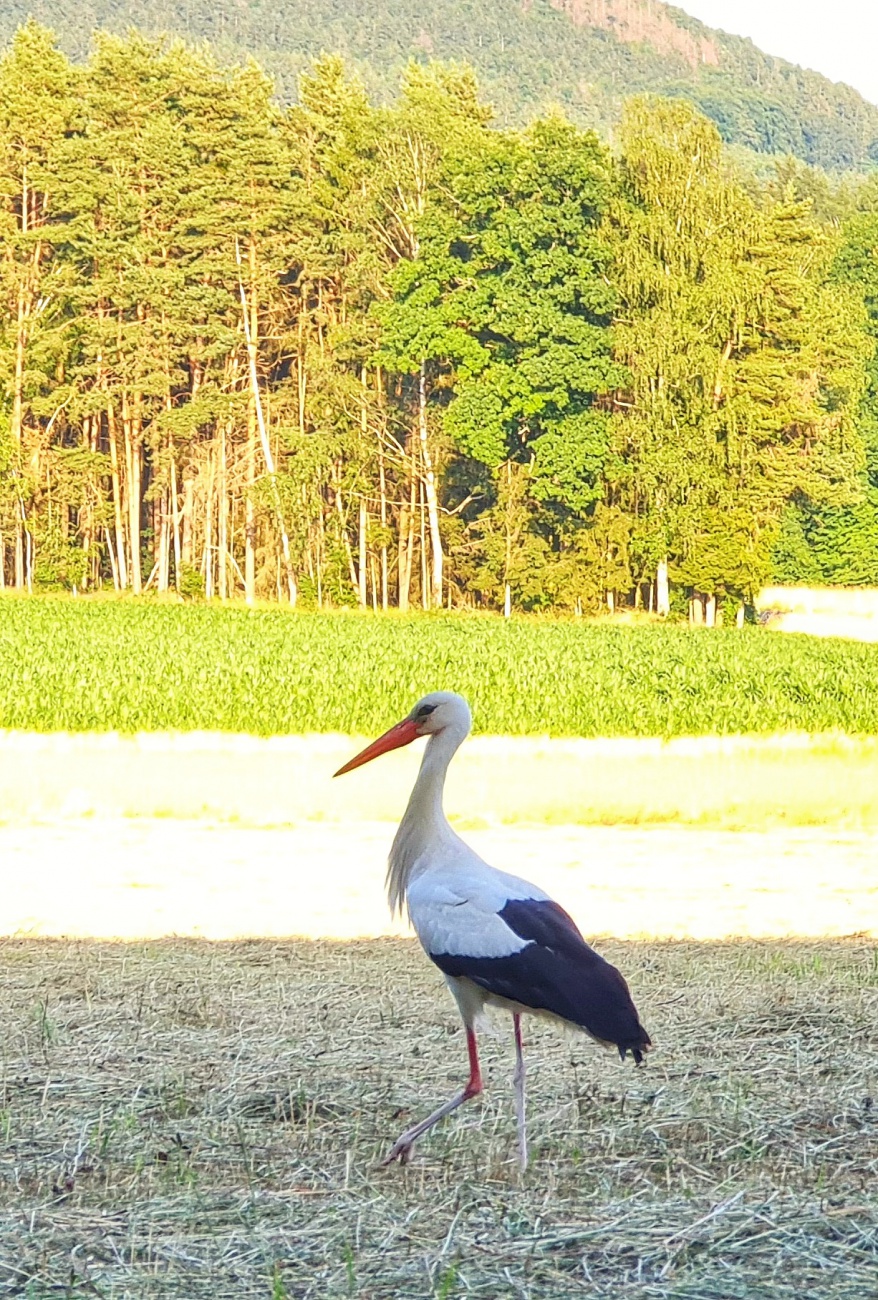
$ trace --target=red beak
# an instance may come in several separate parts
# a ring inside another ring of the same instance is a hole
[[[408,744],[419,737],[418,724],[407,717],[392,727],[339,769],[333,776],[339,776],[367,763],[385,753]]]

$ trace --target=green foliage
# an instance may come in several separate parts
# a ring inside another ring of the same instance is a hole
[[[535,496],[583,513],[595,501],[608,451],[608,420],[594,402],[625,374],[611,359],[608,329],[613,301],[606,279],[607,250],[597,231],[611,191],[610,160],[593,136],[582,134],[559,118],[537,124],[523,137],[479,134],[465,156],[454,150],[437,176],[439,196],[418,227],[418,256],[400,265],[393,279],[395,302],[382,310],[384,360],[413,372],[424,359],[449,375],[455,393],[444,414],[445,428],[459,450],[495,470],[506,460],[533,460],[532,489]]]
[[[258,0],[242,5],[232,0],[147,1],[135,10],[123,0],[105,0],[96,10],[79,0],[44,0],[37,12],[56,31],[66,52],[83,61],[96,25],[123,36],[134,22],[152,36],[167,32],[197,43],[207,42],[222,56],[241,63],[255,56],[276,80],[283,98],[294,99],[300,73],[326,50],[336,51],[360,73],[371,95],[387,103],[411,59],[463,60],[472,65],[501,126],[520,126],[557,105],[579,125],[607,130],[616,124],[625,95],[648,92],[687,97],[715,122],[724,140],[774,155],[791,154],[828,169],[862,166],[878,154],[878,110],[850,88],[761,52],[748,40],[711,30],[678,10],[665,11],[645,0],[633,0],[600,13],[598,6],[565,8],[546,1],[493,0],[467,4],[457,0],[386,0],[378,9],[350,0],[303,0],[279,6]],[[20,0],[11,0],[0,19],[0,40],[8,40],[29,11]],[[635,27],[625,40],[627,23]]]
[[[673,582],[739,599],[769,576],[775,540],[787,528],[786,567],[809,563],[834,582],[871,575],[878,468],[874,193],[830,186],[800,164],[784,163],[773,177],[735,179],[717,129],[682,99],[636,99],[625,112],[619,158],[555,110],[523,130],[496,129],[470,66],[410,60],[395,104],[378,108],[338,55],[323,55],[301,76],[296,106],[282,110],[257,65],[227,68],[175,41],[99,34],[86,67],[69,64],[44,29],[28,23],[0,63],[0,568],[15,588],[89,588],[292,600],[297,586],[306,605],[499,606],[584,612],[639,599],[666,559]]]
[[[766,580],[781,515],[794,498],[831,506],[856,501],[865,449],[857,422],[868,352],[864,314],[854,291],[827,284],[834,247],[832,237],[811,218],[809,204],[767,194],[760,208],[724,173],[719,133],[688,105],[638,99],[628,106],[622,130],[622,198],[612,222],[622,319],[616,330],[617,348],[634,379],[617,427],[620,449],[630,474],[636,550],[647,559],[670,553],[677,579],[697,589],[749,596]]]
[[[866,321],[865,382],[861,382],[858,426],[864,444],[865,460],[860,477],[862,499],[849,504],[798,500],[789,510],[784,533],[775,553],[774,567],[777,578],[787,581],[818,582],[843,585],[878,585],[878,188],[872,180],[857,197],[859,210],[850,215],[841,232],[828,289],[834,303],[844,294],[852,294],[863,303]]]
[[[273,734],[319,732],[378,733],[428,689],[451,688],[464,692],[473,704],[477,730],[484,733],[586,736],[720,734],[792,730],[877,732],[878,646],[772,635],[759,629],[697,634],[673,627],[602,627],[574,622],[532,622],[443,615],[426,618],[376,618],[360,615],[298,614],[142,603],[5,598],[0,611],[0,727],[49,731],[207,729]]]

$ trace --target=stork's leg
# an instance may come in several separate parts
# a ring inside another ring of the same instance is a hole
[[[475,1033],[471,1026],[466,1025],[466,1032],[470,1071],[469,1080],[461,1092],[457,1094],[422,1121],[405,1131],[397,1140],[382,1164],[387,1165],[398,1159],[403,1164],[408,1163],[414,1143],[440,1120],[455,1110],[462,1104],[482,1091],[482,1084]]]
[[[513,1017],[516,1057],[516,1064],[513,1077],[518,1133],[519,1168],[523,1171],[527,1168],[528,1159],[525,1104],[525,1067],[521,1031],[521,1017],[519,1013],[513,1013]]]

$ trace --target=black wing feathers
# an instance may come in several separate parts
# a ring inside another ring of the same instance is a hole
[[[641,1024],[623,975],[586,943],[573,920],[556,902],[537,900],[508,900],[499,913],[511,930],[526,942],[524,948],[510,956],[486,958],[466,955],[431,954],[432,959],[446,975],[465,976],[490,993],[538,1011],[545,1011],[577,1025],[602,1042],[615,1044],[623,1058],[628,1051],[639,1064],[651,1040]]]

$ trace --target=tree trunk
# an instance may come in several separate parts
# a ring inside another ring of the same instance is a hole
[[[132,591],[136,594],[141,594],[142,580],[140,558],[141,465],[141,448],[136,432],[127,396],[123,389],[122,402],[122,413],[126,474],[128,486],[128,528],[130,543],[130,578]]]
[[[442,605],[443,575],[443,552],[439,524],[439,510],[434,469],[428,443],[426,390],[426,366],[423,360],[419,370],[418,423],[422,460],[424,468],[424,489],[429,522],[432,558],[430,589],[430,603],[434,608],[441,609]]]
[[[220,436],[218,498],[219,509],[218,530],[218,577],[219,595],[222,600],[227,600],[229,593],[228,555],[228,499],[227,476],[227,430],[224,424]]]
[[[361,495],[359,507],[358,534],[358,598],[360,606],[364,608],[367,606],[367,514],[365,500]]]
[[[256,423],[255,400],[251,390],[247,414],[247,438],[245,464],[245,597],[247,605],[253,605],[255,601],[256,512],[252,494],[256,476]]]
[[[125,590],[128,585],[124,523],[123,518],[123,501],[122,486],[119,469],[119,460],[115,414],[115,407],[110,403],[107,410],[107,418],[108,440],[110,453],[116,541],[116,557],[119,588]]]
[[[381,550],[381,604],[384,611],[388,610],[388,558],[387,535],[387,507],[386,482],[383,449],[379,449],[380,508],[380,515],[382,531]]]
[[[112,539],[109,529],[105,528],[105,534],[106,544],[111,566],[114,588],[117,591],[121,590],[120,577]]]
[[[422,481],[420,485],[419,498],[420,550],[421,605],[426,612],[430,607],[430,582],[427,559],[426,532],[426,521],[424,485]]]
[[[161,594],[167,592],[169,588],[170,564],[170,513],[169,492],[167,487],[162,489],[157,504],[159,511],[159,531],[157,589]]]
[[[289,539],[285,524],[273,457],[263,414],[259,388],[257,367],[258,315],[256,308],[256,242],[251,238],[249,246],[249,261],[251,277],[251,300],[249,310],[243,280],[239,278],[239,287],[248,359],[252,402],[255,410],[255,418],[262,446],[263,456],[271,484],[282,548],[290,605],[295,606],[298,592],[291,559]],[[236,245],[237,259],[240,273],[241,262],[240,250]]]
[[[194,549],[193,543],[194,523],[194,477],[190,466],[184,466],[183,477],[182,533],[181,542],[181,561],[183,566],[192,566]]]
[[[739,629],[743,629],[745,622],[745,607],[743,603],[739,603],[736,613],[736,627]]]
[[[204,555],[203,565],[205,598],[209,600],[213,597],[214,591],[213,519],[214,511],[214,459],[212,451],[208,458],[208,467],[205,512]]]
[[[18,589],[25,588],[25,537],[24,510],[21,486],[23,403],[23,377],[26,334],[25,329],[25,297],[24,286],[20,284],[18,293],[16,338],[12,409],[10,419],[10,428],[16,461],[14,470],[18,485],[20,508],[16,513],[16,522],[14,536],[14,553],[13,586]],[[27,220],[23,214],[23,224]]]
[[[171,451],[170,478],[170,496],[172,512],[175,579],[175,589],[179,593],[181,589],[181,548],[180,525],[180,514],[178,496],[176,466],[176,459],[172,446]]]
[[[407,611],[410,605],[417,498],[417,484],[412,465],[412,475],[410,483],[410,495],[408,504],[401,507],[400,516],[400,548],[398,606],[400,610]]]
[[[707,595],[705,603],[705,625],[710,628],[714,628],[717,623],[717,604],[715,592]]]
[[[694,592],[689,600],[689,620],[690,626],[701,626],[704,622],[704,609],[703,598],[700,593]]]
[[[656,611],[662,617],[667,617],[670,612],[669,583],[668,574],[668,560],[664,558],[658,562],[656,578]]]

